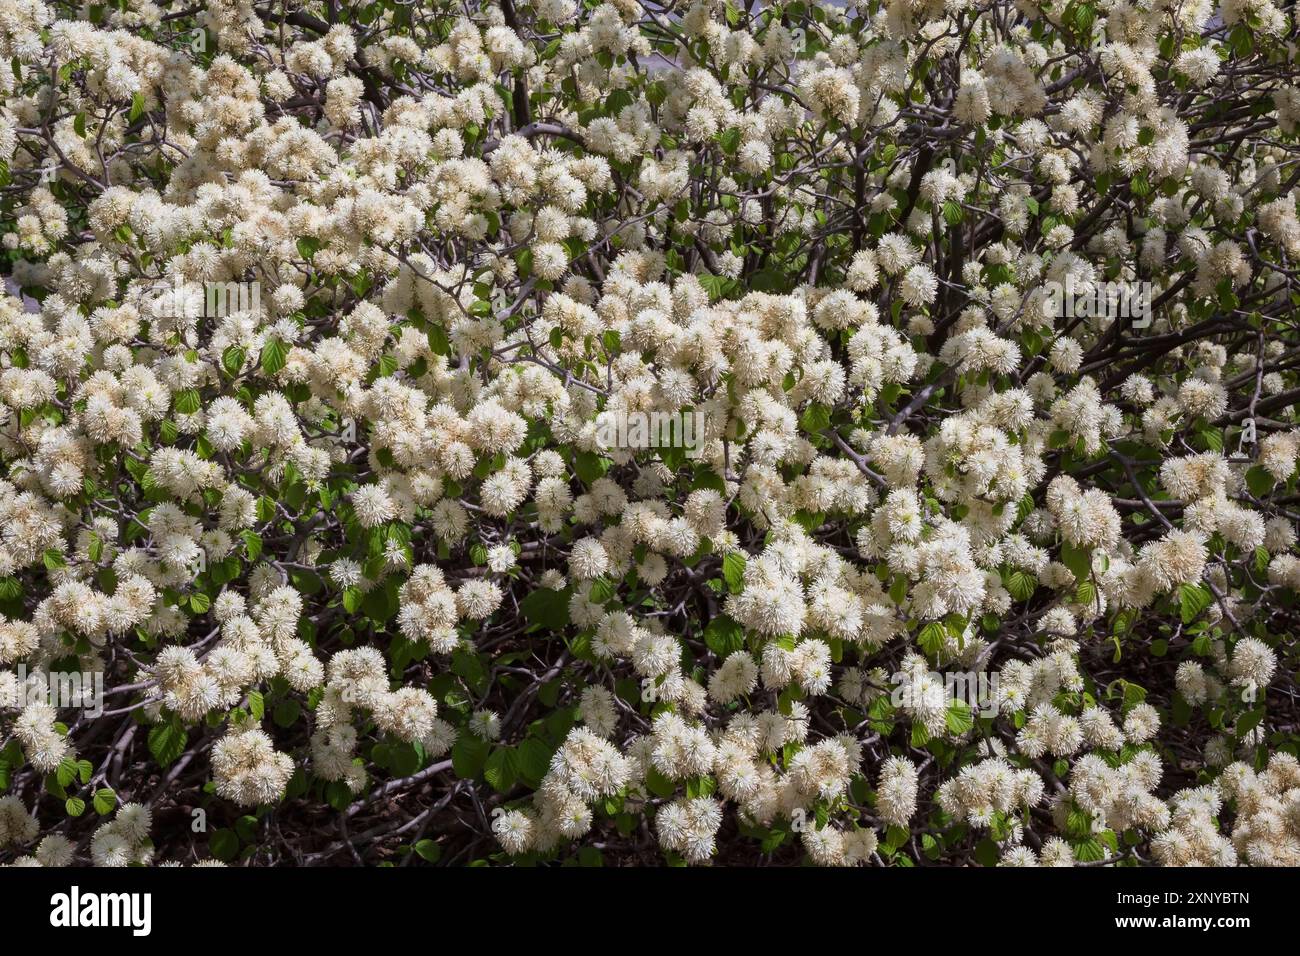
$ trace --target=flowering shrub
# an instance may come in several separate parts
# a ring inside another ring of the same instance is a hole
[[[1265,0],[871,0],[850,4],[563,0],[157,4],[0,0],[0,223],[6,278],[0,318],[0,859],[18,864],[498,862],[815,864],[1300,864],[1296,633],[1300,258],[1300,90],[1294,5]],[[694,441],[602,441],[604,421],[654,415],[700,422]]]

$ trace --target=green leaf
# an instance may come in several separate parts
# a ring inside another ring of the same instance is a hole
[[[940,856],[942,852],[942,848],[936,839],[931,834],[923,834],[921,838],[921,845],[923,854],[930,860],[937,860]]]
[[[261,365],[264,372],[268,375],[274,375],[282,369],[286,363],[288,351],[287,346],[277,338],[269,338],[264,345],[261,354]]]
[[[676,784],[667,778],[652,766],[647,771],[645,781],[647,789],[655,796],[666,799],[673,796],[676,792]]]
[[[537,625],[547,630],[558,631],[562,630],[569,624],[569,596],[568,589],[557,591],[546,588],[538,588],[527,595],[520,603],[520,608],[529,624]]]
[[[65,805],[66,810],[69,816],[78,817],[84,813],[86,806],[85,801],[78,797],[71,797],[66,800]]]
[[[431,839],[422,839],[415,844],[413,848],[414,852],[427,862],[435,863],[442,857],[442,847]]]
[[[729,591],[734,594],[740,593],[743,589],[744,583],[744,575],[747,563],[745,554],[739,551],[733,551],[723,557],[723,575]]]
[[[517,766],[515,760],[513,747],[496,747],[491,752],[485,764],[483,774],[486,781],[500,793],[508,793],[514,786],[517,780]]]
[[[233,829],[219,828],[213,831],[209,839],[209,852],[212,857],[223,862],[229,862],[235,858],[239,850],[239,838]]]
[[[1096,838],[1089,838],[1073,844],[1074,857],[1081,862],[1097,862],[1105,859],[1106,855],[1105,850],[1101,843]]]
[[[1083,581],[1089,577],[1091,566],[1090,549],[1073,546],[1067,543],[1061,546],[1061,562],[1067,566],[1074,574],[1077,580]]]
[[[1265,715],[1265,709],[1261,706],[1248,711],[1240,716],[1236,721],[1234,727],[1234,733],[1240,738],[1245,736],[1251,731],[1260,725]]]
[[[430,324],[427,333],[427,338],[431,349],[435,354],[443,356],[449,355],[451,351],[450,341],[444,329],[439,325],[434,325]]]
[[[816,402],[812,402],[806,408],[800,420],[800,427],[806,432],[813,435],[818,435],[831,425],[831,410],[826,406]]]
[[[1256,465],[1250,468],[1245,475],[1247,487],[1252,495],[1257,498],[1263,498],[1270,494],[1275,484],[1274,476],[1261,466]]]
[[[1207,425],[1200,428],[1196,434],[1204,444],[1207,450],[1217,452],[1222,452],[1224,447],[1223,434],[1222,430]]]
[[[949,705],[945,715],[945,721],[948,728],[953,734],[960,734],[970,730],[974,725],[974,717],[970,707],[966,703],[954,700]]]
[[[162,767],[166,767],[179,758],[184,751],[188,740],[188,733],[178,720],[174,718],[168,722],[155,725],[148,734],[148,747],[156,762]]]
[[[946,644],[947,630],[944,624],[938,621],[931,621],[924,626],[918,635],[917,642],[927,654],[936,658]]]
[[[722,659],[745,647],[745,638],[742,626],[727,615],[720,615],[713,618],[706,627],[703,635],[705,643],[713,653]]]
[[[145,100],[142,92],[137,92],[133,94],[132,101],[128,118],[128,123],[134,123],[143,115],[145,106]]]
[[[595,604],[603,605],[610,601],[616,594],[616,585],[606,577],[602,576],[591,583],[591,587],[588,593],[588,600]]]
[[[553,751],[547,744],[535,737],[528,737],[518,747],[515,756],[515,763],[519,775],[528,786],[536,787],[547,773]]]
[[[222,368],[233,378],[238,376],[243,366],[246,356],[245,350],[238,346],[233,345],[227,347],[222,353]]]
[[[102,816],[110,813],[116,805],[117,799],[115,791],[110,788],[102,788],[96,791],[93,800],[93,806],[97,814]]]
[[[716,275],[709,273],[703,273],[697,277],[701,285],[709,294],[709,298],[711,302],[725,297],[732,286],[732,281],[723,276]]]
[[[688,779],[686,787],[686,794],[689,799],[709,796],[716,790],[716,784],[712,777],[706,776],[701,776]]]
[[[248,842],[252,842],[256,838],[259,821],[255,816],[246,814],[238,819],[234,825],[234,830],[241,841]]]
[[[328,805],[332,808],[341,813],[347,810],[351,802],[352,797],[351,792],[347,784],[341,781],[332,781],[325,787],[325,798]]]
[[[997,845],[993,840],[986,838],[977,845],[975,849],[975,855],[976,859],[982,866],[993,867],[998,864],[999,856]]]
[[[788,289],[789,280],[784,273],[776,269],[762,269],[747,277],[747,285],[752,290],[776,294],[780,294]]]
[[[1091,608],[1095,606],[1097,601],[1097,595],[1096,588],[1091,579],[1080,580],[1076,589],[1075,602],[1084,606]]]
[[[1037,587],[1037,581],[1034,576],[1023,571],[1015,571],[1009,576],[1007,589],[1014,600],[1023,602],[1030,599]]]
[[[188,415],[197,413],[202,407],[200,393],[195,389],[187,389],[176,393],[174,400],[174,407],[177,413]]]
[[[460,736],[452,751],[452,767],[457,776],[463,779],[474,779],[482,774],[489,755],[490,744],[483,739],[467,733]]]
[[[1211,592],[1200,585],[1185,583],[1179,586],[1178,594],[1181,619],[1184,624],[1189,624],[1212,603],[1213,599]]]
[[[612,462],[608,459],[589,452],[581,452],[574,457],[574,471],[585,484],[590,485],[605,474]]]

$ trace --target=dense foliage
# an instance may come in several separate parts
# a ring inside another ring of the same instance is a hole
[[[347,863],[1300,864],[1297,460],[1300,456],[1300,84],[1294,4],[1262,0],[870,0],[858,3],[607,0],[210,0],[206,4],[0,0],[0,461],[0,860],[22,864]],[[610,446],[599,423],[655,414],[702,422],[698,444]],[[102,688],[98,707],[42,695],[62,674]]]

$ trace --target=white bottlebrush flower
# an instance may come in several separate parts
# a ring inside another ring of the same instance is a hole
[[[1012,0],[801,4],[490,2],[370,22],[229,0],[188,7],[0,0],[0,715],[0,866],[177,864],[197,857],[168,809],[203,808],[222,829],[198,850],[243,864],[452,861],[887,864],[969,862],[973,857],[1007,865],[1300,865],[1294,608],[1300,585],[1294,486],[1300,457],[1300,338],[1293,323],[1300,203],[1292,168],[1300,105],[1286,3],[1102,4],[1103,25]],[[337,816],[347,831],[325,839],[312,828]]]

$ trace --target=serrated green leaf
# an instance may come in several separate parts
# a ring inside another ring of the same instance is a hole
[[[116,807],[117,797],[115,791],[110,788],[102,788],[96,791],[93,801],[93,806],[97,814],[103,816],[109,814]]]
[[[704,630],[704,640],[709,649],[720,658],[725,658],[736,651],[744,649],[745,638],[742,626],[727,615],[719,615],[711,620]]]
[[[188,733],[179,721],[174,720],[155,725],[148,734],[148,747],[157,763],[164,768],[180,757],[188,743]]]
[[[1184,583],[1179,586],[1178,593],[1181,620],[1185,624],[1189,624],[1213,602],[1213,596],[1209,590],[1197,584]]]
[[[949,730],[954,734],[962,734],[974,727],[974,717],[970,707],[966,703],[954,700],[949,705],[945,714],[945,722]]]
[[[734,594],[739,593],[743,590],[744,575],[747,564],[746,556],[737,550],[725,555],[723,559],[723,575],[729,591]]]

